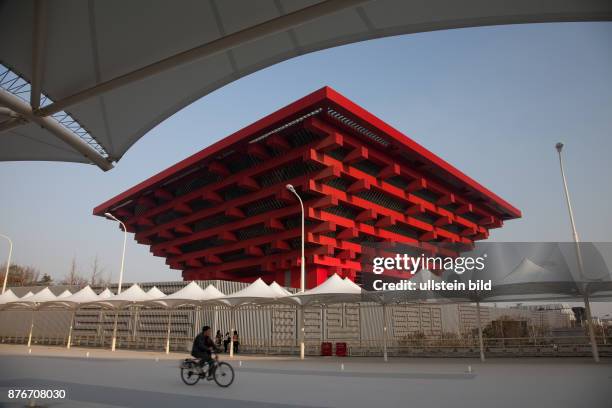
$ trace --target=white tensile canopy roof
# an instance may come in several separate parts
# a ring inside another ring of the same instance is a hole
[[[261,69],[299,55],[344,44],[393,35],[475,26],[524,23],[570,21],[600,21],[612,19],[612,2],[594,0],[572,1],[512,1],[500,0],[478,1],[435,0],[427,2],[408,0],[367,1],[361,0],[318,0],[237,2],[190,0],[166,2],[39,2],[24,0],[0,2],[0,57],[0,161],[35,160],[93,163],[108,171],[137,140],[158,124],[184,107],[228,83]]]
[[[57,298],[51,291],[48,287],[46,287],[35,294],[31,295],[26,294],[25,296],[21,298],[16,301],[5,304],[5,308],[15,308],[19,309],[23,308],[28,309],[33,309],[38,307],[42,303],[56,300]]]
[[[59,299],[66,298],[72,295],[72,294],[69,290],[65,289],[61,294],[56,297]]]
[[[275,281],[274,281],[269,285],[272,290],[277,293],[278,296],[288,296],[292,294],[287,290],[281,286]]]
[[[343,279],[336,274],[332,274],[325,282],[314,288],[285,297],[290,300],[303,306],[316,303],[319,304],[344,303],[358,302],[363,300],[362,295],[363,291],[359,286],[347,279]]]
[[[105,288],[101,293],[97,295],[98,299],[98,300],[102,300],[107,299],[115,295],[113,293],[109,288]]]
[[[224,296],[220,301],[231,306],[237,306],[245,304],[261,304],[272,303],[277,299],[283,297],[278,290],[276,290],[267,285],[260,277],[258,279],[245,288],[232,294]]]
[[[119,308],[123,307],[127,305],[134,304],[141,302],[149,301],[154,299],[151,295],[147,294],[139,285],[135,284],[131,286],[131,287],[117,295],[112,296],[106,299],[98,300],[92,303],[103,307],[114,308]]]
[[[165,296],[165,294],[155,286],[154,286],[146,292],[152,299],[157,299],[161,298]]]
[[[2,309],[5,304],[19,300],[19,297],[15,295],[13,291],[9,289],[4,292],[4,293],[0,295],[0,309]]]
[[[552,271],[539,265],[527,258],[523,258],[517,267],[501,281],[501,285],[547,282],[573,282],[574,280],[568,269],[559,269]]]
[[[178,291],[148,303],[153,303],[158,304],[166,308],[172,308],[189,305],[198,305],[204,302],[213,301],[223,297],[225,295],[211,284],[206,287],[206,289],[202,289],[197,283],[193,281]]]
[[[55,301],[47,302],[42,306],[45,307],[76,308],[82,305],[80,304],[93,302],[99,299],[95,292],[91,289],[92,288],[88,285],[73,294],[68,296],[64,296],[60,295]]]

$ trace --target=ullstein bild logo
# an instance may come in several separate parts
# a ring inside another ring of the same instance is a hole
[[[482,271],[485,267],[486,254],[475,257],[468,256],[450,257],[434,257],[423,254],[416,256],[397,254],[391,257],[375,257],[372,261],[372,273],[379,275],[391,270],[399,272],[405,272],[413,275],[422,270],[435,271],[451,271],[459,275],[469,272]],[[373,290],[380,290],[491,290],[491,281],[473,281],[461,282],[456,280],[446,281],[428,280],[424,282],[416,282],[406,279],[395,282],[385,282],[381,279],[373,281]]]

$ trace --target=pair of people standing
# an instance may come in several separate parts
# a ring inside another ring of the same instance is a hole
[[[226,332],[225,336],[222,336],[221,330],[217,330],[215,338],[216,343],[219,348],[221,347],[221,343],[223,343],[224,350],[227,354],[229,348],[232,341],[233,336],[234,353],[239,353],[239,345],[240,345],[238,332],[235,329],[232,336],[230,336],[230,332]]]

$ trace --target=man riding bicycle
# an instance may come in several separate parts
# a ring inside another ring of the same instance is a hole
[[[201,379],[212,380],[221,387],[228,387],[234,382],[234,371],[230,364],[226,362],[218,361],[218,357],[212,353],[219,353],[211,336],[211,330],[209,326],[204,326],[201,333],[196,336],[193,343],[191,354],[195,359],[185,359],[180,362],[180,372],[182,381],[189,386],[194,385]]]
[[[192,348],[191,355],[196,358],[200,360],[200,365],[203,366],[207,362],[212,368],[213,361],[212,357],[212,353],[217,351],[214,342],[210,336],[211,330],[209,326],[205,325],[202,329],[202,332],[195,337]],[[212,374],[209,370],[208,376],[211,378]]]

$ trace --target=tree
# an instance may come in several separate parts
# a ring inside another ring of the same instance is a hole
[[[38,280],[40,275],[40,271],[38,269],[31,266],[26,266],[15,264],[11,264],[9,268],[9,275],[7,281],[7,285],[12,286],[26,286],[35,284]],[[6,263],[0,267],[2,280],[3,282],[6,268]]]
[[[104,278],[102,277],[103,271],[104,273],[104,268],[100,266],[98,255],[96,255],[93,260],[91,267],[91,273],[89,281],[90,281],[90,285],[94,286],[95,285],[99,285],[104,283]]]
[[[75,257],[73,257],[71,262],[71,266],[68,273],[61,282],[62,284],[83,286],[87,283],[87,279],[79,274],[77,265]]]
[[[48,286],[52,285],[53,284],[53,280],[49,274],[45,273],[44,273],[42,277],[39,281],[36,282],[37,285]]]

